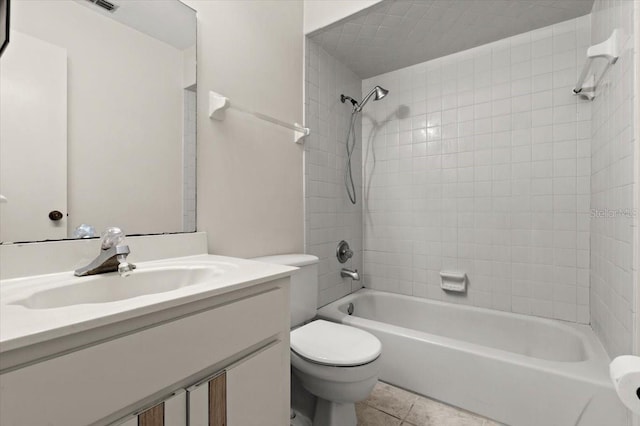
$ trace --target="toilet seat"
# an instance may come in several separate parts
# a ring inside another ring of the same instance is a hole
[[[373,335],[363,330],[353,327],[322,320],[316,320],[290,332],[291,348],[297,355],[311,362],[324,365],[344,367],[358,366],[372,362],[380,356],[382,346],[380,341]]]

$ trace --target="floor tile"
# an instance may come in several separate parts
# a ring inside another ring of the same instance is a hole
[[[365,402],[368,405],[384,412],[398,418],[403,419],[408,413],[418,396],[409,392],[382,382],[378,382],[369,397]]]
[[[506,426],[457,408],[404,390],[382,382],[378,382],[368,399],[355,405],[358,419],[358,426]]]
[[[420,397],[414,403],[408,415],[404,419],[405,423],[417,426],[483,426],[485,419],[481,418],[447,405],[425,398]]]
[[[364,403],[358,403],[356,406],[356,412],[358,420],[358,426],[400,426],[401,420],[374,408]]]

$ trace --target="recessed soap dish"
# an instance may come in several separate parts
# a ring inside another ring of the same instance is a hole
[[[446,291],[455,292],[466,292],[467,277],[465,272],[457,271],[440,271],[441,281],[441,288]]]

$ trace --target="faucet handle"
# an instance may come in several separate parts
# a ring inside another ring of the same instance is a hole
[[[352,258],[354,253],[353,252],[350,248],[348,243],[344,240],[342,240],[338,245],[336,253],[337,258],[340,263],[345,263],[348,259]]]
[[[102,235],[102,250],[106,250],[118,245],[120,245],[124,242],[125,236],[124,232],[120,228],[116,227],[108,227]]]

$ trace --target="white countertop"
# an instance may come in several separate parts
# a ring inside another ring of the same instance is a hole
[[[91,277],[73,277],[73,271],[5,280],[0,280],[0,353],[17,349],[149,314],[211,297],[220,295],[291,275],[298,268],[214,255],[198,255],[192,256],[137,263],[138,270],[156,266],[202,266],[213,265],[224,270],[224,273],[202,284],[192,285],[161,293],[148,294],[127,299],[104,303],[88,303],[48,309],[31,309],[19,304],[12,304],[41,290],[69,284],[70,280],[91,284]]]

